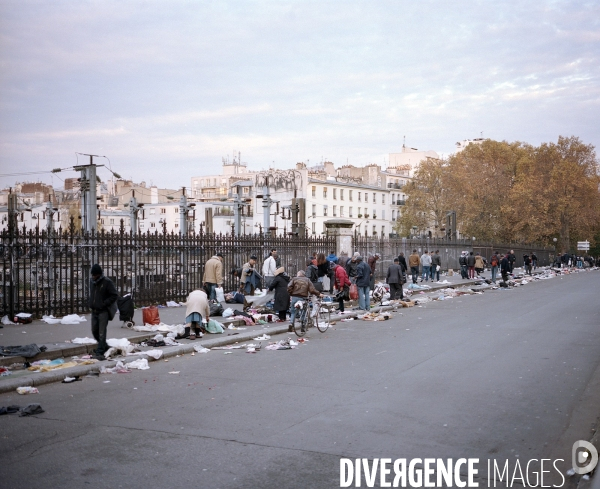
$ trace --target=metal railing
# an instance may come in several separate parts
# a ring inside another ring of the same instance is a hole
[[[20,312],[29,312],[38,317],[51,314],[57,316],[88,311],[87,303],[90,287],[90,272],[93,264],[98,263],[115,285],[120,296],[133,292],[136,305],[163,304],[167,301],[184,301],[191,291],[202,287],[205,262],[218,252],[222,254],[225,291],[237,289],[238,281],[229,271],[245,264],[251,255],[258,256],[258,268],[273,248],[278,250],[282,265],[291,276],[306,268],[306,260],[314,251],[327,254],[335,248],[335,239],[331,237],[277,237],[253,235],[238,236],[202,233],[183,236],[171,233],[126,233],[122,226],[120,232],[80,233],[71,222],[70,228],[49,234],[38,230],[19,230],[12,233],[5,231],[0,234],[2,271],[0,291],[0,314],[12,316]]]

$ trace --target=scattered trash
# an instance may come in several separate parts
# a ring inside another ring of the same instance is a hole
[[[130,369],[146,370],[150,368],[148,364],[148,360],[144,358],[142,358],[125,364],[125,368]]]
[[[0,376],[7,376],[12,374],[12,373],[9,369],[4,367],[0,367]]]
[[[4,325],[14,325],[15,323],[9,319],[8,315],[6,315],[2,317],[1,323]]]
[[[223,318],[227,318],[233,316],[234,314],[233,309],[231,308],[227,308],[223,311],[222,316]]]
[[[26,386],[24,387],[19,387],[16,389],[18,394],[24,395],[29,394],[39,394],[39,390],[34,387]]]
[[[76,344],[96,344],[96,340],[92,338],[86,337],[82,338],[75,338],[72,340],[70,340],[71,343]]]
[[[180,307],[182,306],[178,303],[173,301],[167,301],[166,306],[169,307]]]
[[[52,315],[46,316],[45,314],[40,321],[46,322],[48,324],[62,324],[69,325],[78,324],[82,322],[86,322],[86,318],[84,316],[80,316],[76,314],[68,315],[61,318],[56,318]]]
[[[172,371],[168,372],[168,374],[178,374],[181,372],[179,371]]]
[[[262,335],[258,337],[254,338],[252,338],[256,341],[265,341],[271,339],[271,337],[269,335],[265,334]]]
[[[81,381],[82,379],[79,378],[79,376],[72,377],[66,376],[62,382],[63,383],[72,383],[77,381]]]
[[[154,360],[158,360],[162,357],[163,353],[163,351],[159,349],[152,349],[154,350],[150,350],[142,352],[144,354],[154,359]]]
[[[211,350],[200,345],[195,345],[194,348],[195,351],[199,353],[207,353]],[[193,356],[193,353],[192,354]]]
[[[40,414],[44,412],[44,411],[39,404],[29,404],[24,408],[20,409],[19,417],[20,416],[27,416]]]

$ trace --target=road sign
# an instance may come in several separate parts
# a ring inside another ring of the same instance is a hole
[[[589,241],[585,241],[581,242],[577,242],[577,250],[580,250],[589,251],[590,247],[590,245]]]

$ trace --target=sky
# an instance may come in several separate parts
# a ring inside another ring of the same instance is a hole
[[[337,165],[385,164],[388,153],[400,152],[405,137],[407,146],[447,154],[454,152],[456,141],[480,137],[537,144],[556,141],[559,135],[580,137],[584,143],[600,146],[600,2],[558,1],[316,1],[54,1],[0,0],[0,187],[11,185],[16,181],[44,181],[60,187],[64,178],[78,175],[70,170],[58,174],[16,175],[87,163],[76,152],[106,155],[113,170],[124,177],[169,188],[189,186],[191,176],[220,173],[221,159],[239,153],[250,169],[290,168],[300,161],[313,165],[327,159]],[[111,175],[102,168],[98,174],[105,180]]]

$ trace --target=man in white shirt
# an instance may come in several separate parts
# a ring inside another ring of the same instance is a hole
[[[272,250],[269,257],[264,261],[262,270],[264,279],[264,287],[267,288],[270,286],[275,276],[275,272],[277,269],[277,250]]]

